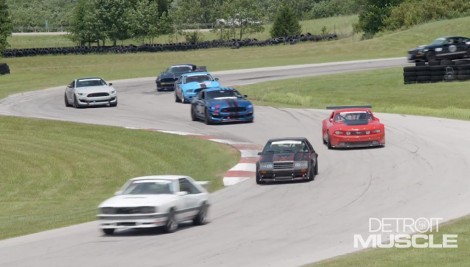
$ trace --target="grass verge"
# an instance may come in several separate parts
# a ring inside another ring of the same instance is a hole
[[[97,204],[109,197],[128,179],[137,176],[157,174],[182,174],[191,176],[196,179],[210,181],[212,191],[221,188],[223,174],[238,162],[239,152],[228,146],[193,138],[176,136],[168,134],[110,127],[103,127],[63,122],[7,117],[1,117],[0,140],[0,172],[2,176],[0,183],[0,239],[12,237],[78,223],[95,220]],[[193,155],[203,155],[204,159]]]
[[[242,93],[246,94],[259,105],[266,105],[282,107],[313,108],[323,109],[327,106],[342,105],[362,105],[371,104],[374,111],[388,113],[409,114],[458,119],[470,121],[469,82],[445,82],[421,84],[414,84],[404,85],[403,80],[403,68],[392,68],[365,72],[355,72],[340,74],[267,82],[239,87]]]

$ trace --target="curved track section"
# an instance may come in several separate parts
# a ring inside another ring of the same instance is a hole
[[[385,148],[372,149],[328,150],[321,142],[321,121],[329,112],[325,110],[256,107],[256,121],[251,124],[236,124],[209,126],[190,120],[189,105],[174,103],[173,93],[155,93],[153,78],[115,82],[115,86],[119,91],[120,102],[118,108],[101,108],[81,109],[65,108],[63,104],[63,87],[13,96],[0,101],[0,114],[43,118],[128,127],[150,128],[203,134],[262,145],[268,138],[284,136],[307,136],[319,153],[319,174],[313,182],[257,186],[254,181],[243,182],[212,194],[213,205],[209,224],[201,227],[184,227],[174,234],[161,234],[149,231],[122,231],[111,237],[101,236],[96,221],[17,238],[0,241],[0,266],[111,266],[193,266],[296,266],[355,251],[353,244],[353,234],[368,234],[368,218],[373,217],[441,217],[447,220],[469,213],[470,189],[470,155],[469,122],[414,116],[378,114],[386,126],[387,144]],[[216,73],[226,86],[277,78],[276,70],[272,69],[267,72],[256,70]],[[404,59],[369,62],[329,64],[330,73],[363,68],[375,64],[386,66],[404,64]],[[325,70],[325,66],[312,65],[292,68],[280,68],[283,78],[292,77],[302,72],[306,75],[316,75],[318,68]]]

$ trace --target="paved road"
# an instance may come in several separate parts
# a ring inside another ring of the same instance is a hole
[[[248,181],[220,190],[212,195],[211,223],[201,227],[184,227],[174,234],[128,231],[118,233],[110,238],[100,235],[96,221],[21,237],[0,241],[0,266],[78,266],[213,266],[296,266],[355,251],[353,244],[353,234],[368,234],[368,219],[372,217],[440,217],[449,220],[469,213],[470,191],[470,149],[470,122],[404,115],[378,114],[386,125],[387,147],[375,149],[329,150],[321,143],[321,120],[328,114],[326,110],[256,107],[256,121],[252,124],[239,124],[212,126],[190,120],[189,105],[174,103],[173,93],[155,93],[154,78],[114,81],[119,93],[119,107],[112,108],[72,109],[63,106],[63,87],[12,96],[0,101],[0,114],[54,119],[108,125],[151,128],[207,134],[226,139],[262,144],[269,138],[284,136],[307,136],[319,153],[319,173],[314,182],[259,186],[253,181]],[[273,79],[404,65],[404,59],[383,60],[275,68],[268,71],[257,69],[215,73],[225,85],[243,84]]]

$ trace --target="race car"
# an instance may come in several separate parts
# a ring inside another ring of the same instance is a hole
[[[192,99],[191,106],[191,119],[194,121],[200,120],[208,124],[228,122],[253,122],[254,118],[254,108],[252,102],[246,99],[247,95],[241,95],[236,89],[232,88],[216,87],[218,88],[211,88],[198,91],[200,92]]]
[[[79,78],[74,80],[66,86],[64,97],[66,107],[72,107],[79,108],[95,106],[107,106],[116,107],[118,103],[117,97],[117,93],[116,89],[112,85],[112,83],[108,83],[101,78],[97,77],[91,77],[87,78]]]
[[[445,59],[458,59],[468,57],[470,57],[470,38],[466,37],[458,36],[449,36],[445,37],[441,37],[434,40],[431,44],[419,46],[408,51],[408,55],[407,57],[409,62],[424,61],[430,62]]]
[[[197,67],[196,65],[192,64],[176,64],[178,65],[173,65],[169,67],[164,71],[159,74],[156,79],[156,87],[157,91],[170,90],[174,90],[175,86],[175,83],[182,74],[190,72],[196,71]]]
[[[334,148],[370,147],[375,146],[385,146],[385,130],[384,126],[377,117],[374,116],[370,108],[362,107],[340,107],[332,112],[328,118],[322,121],[322,133],[323,143],[326,144],[329,149]]]
[[[179,79],[176,81],[175,88],[175,102],[189,103],[193,97],[195,97],[201,89],[221,87],[218,81],[218,78],[214,78],[210,73],[206,72],[192,72],[190,73],[186,73],[181,75]]]
[[[303,181],[312,181],[318,173],[318,155],[309,141],[304,137],[290,138],[277,138],[268,140],[262,151],[257,154],[261,156],[256,164],[256,183],[261,184],[266,182],[287,181],[294,181],[298,180]]]

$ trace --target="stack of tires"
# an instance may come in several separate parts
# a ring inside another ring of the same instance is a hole
[[[449,60],[442,60],[440,65],[430,64],[416,64],[416,66],[407,66],[403,68],[404,84],[425,83],[431,83],[445,81],[463,81],[470,80],[470,61],[466,60],[457,60],[453,61]]]
[[[10,70],[9,66],[5,63],[0,63],[0,75],[9,74],[10,74]]]

